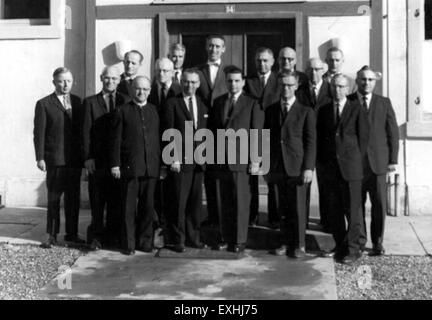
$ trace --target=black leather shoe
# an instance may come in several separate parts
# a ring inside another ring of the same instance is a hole
[[[197,243],[193,243],[189,244],[189,247],[202,250],[204,249],[208,249],[209,247],[205,244],[201,242]]]
[[[153,251],[153,247],[149,245],[148,246],[146,245],[147,246],[142,246],[137,249],[139,251],[146,253],[152,253]]]
[[[321,254],[322,257],[330,258],[334,258],[335,257],[337,253],[337,249],[335,248],[330,251],[322,251]]]
[[[102,247],[102,246],[99,240],[95,239],[94,239],[91,244],[90,246],[90,250],[95,251],[99,251]]]
[[[245,251],[246,245],[244,244],[233,244],[228,246],[228,251],[235,253],[241,253]]]
[[[227,249],[228,247],[227,243],[221,242],[223,243],[218,243],[213,249],[217,251],[222,251]]]
[[[125,249],[127,250],[123,250],[122,253],[123,254],[129,256],[131,256],[135,255],[135,250],[129,249]]]
[[[47,238],[47,240],[41,244],[41,247],[45,249],[51,249],[52,247],[57,245],[57,243],[56,236],[49,235]]]
[[[285,256],[287,253],[287,249],[286,245],[282,245],[281,247],[274,249],[270,250],[270,253],[277,256]]]
[[[292,250],[288,250],[287,255],[289,257],[295,259],[301,259],[306,257],[306,253],[305,248],[299,248]]]
[[[86,241],[82,239],[77,236],[75,236],[65,235],[64,240],[64,241],[69,242],[71,242],[77,244],[85,244],[86,242]]]
[[[343,258],[342,261],[343,264],[350,265],[354,264],[361,256],[361,254],[359,253],[355,254],[350,254]]]
[[[369,254],[369,256],[381,256],[385,255],[385,249],[381,247],[382,248],[376,247],[375,246]]]
[[[178,245],[174,245],[172,248],[173,251],[179,253],[184,253],[186,250],[184,246],[183,245],[177,244]]]

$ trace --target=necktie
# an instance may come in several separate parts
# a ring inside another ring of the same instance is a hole
[[[260,77],[260,81],[261,89],[264,89],[266,85],[265,79],[265,75],[261,75]]]
[[[363,101],[362,105],[365,112],[368,113],[369,109],[368,108],[367,100],[367,96],[363,96],[362,99],[362,103]]]
[[[338,126],[340,122],[340,103],[336,103],[336,108],[335,112],[336,118],[336,126]]]
[[[64,95],[63,98],[63,105],[67,114],[71,119],[72,117],[72,110],[70,100],[70,96],[68,95]]]
[[[314,86],[311,88],[312,100],[313,105],[316,105],[317,103],[317,88],[318,87]]]
[[[164,84],[161,85],[160,96],[160,102],[161,106],[165,103],[167,95],[167,90],[168,92],[166,85]]]
[[[191,115],[195,130],[197,128],[196,121],[196,119],[193,106],[193,100],[191,96],[189,99],[189,111]]]
[[[178,71],[175,72],[175,77],[176,81],[180,83],[181,79],[180,78],[180,72]]]
[[[228,122],[232,115],[234,108],[236,102],[234,96],[232,96],[229,101],[228,107],[226,111],[226,123]]]
[[[283,102],[282,105],[282,122],[285,122],[286,119],[289,111],[290,107],[288,103],[289,102]]]
[[[114,95],[112,94],[113,93],[109,94],[109,112],[113,112],[115,109]]]

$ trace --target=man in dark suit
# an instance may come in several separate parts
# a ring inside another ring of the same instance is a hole
[[[81,244],[86,242],[78,237],[78,227],[80,200],[80,180],[82,169],[82,164],[80,148],[80,128],[82,119],[81,102],[80,98],[71,94],[73,83],[73,74],[66,68],[59,68],[54,71],[53,82],[55,89],[54,93],[38,101],[35,108],[34,127],[34,143],[38,168],[42,171],[47,173],[48,204],[47,217],[47,240],[43,243],[43,247],[50,248],[57,243],[57,236],[60,230],[60,198],[64,192],[64,200],[66,227],[65,241]]]
[[[326,62],[328,66],[328,71],[324,74],[323,78],[326,83],[331,84],[332,78],[338,74],[343,73],[343,68],[345,61],[344,52],[340,48],[336,47],[332,47],[327,50],[326,56]],[[349,92],[350,94],[356,91],[356,85],[354,79],[348,76],[346,76],[349,82]]]
[[[133,84],[136,94],[134,100],[118,108],[114,117],[112,145],[110,156],[111,172],[114,178],[120,180],[121,188],[122,224],[122,245],[123,253],[127,255],[135,255],[136,242],[139,251],[152,252],[153,221],[154,213],[154,193],[156,182],[160,172],[160,151],[159,118],[156,107],[146,101],[151,89],[150,79],[139,75],[134,80]]]
[[[366,116],[358,103],[350,101],[346,98],[349,88],[349,80],[343,75],[336,75],[332,80],[332,94],[334,101],[322,107],[318,114],[317,125],[317,159],[323,166],[329,183],[330,211],[330,222],[334,239],[337,247],[327,256],[334,256],[339,261],[349,264],[353,263],[361,256],[360,249],[360,235],[362,227],[361,206],[361,191],[363,175],[363,158],[365,153],[368,137],[368,125]],[[347,218],[348,226],[345,225],[345,217]]]
[[[296,70],[297,60],[297,54],[295,50],[289,47],[285,47],[280,50],[278,58],[279,70],[279,72],[284,72],[282,71],[291,72],[295,71],[298,73],[299,83],[299,87],[303,86],[303,85],[308,83],[308,78],[305,73],[302,72],[298,70]]]
[[[221,35],[210,35],[206,41],[206,48],[208,59],[207,63],[198,67],[200,78],[200,86],[197,91],[197,94],[210,111],[212,109],[215,99],[220,96],[227,93],[227,89],[225,83],[224,64],[222,59],[226,49],[225,46],[225,38]],[[215,180],[211,172],[207,171],[205,174],[205,184],[207,207],[208,217],[205,223],[214,226],[219,224],[219,218],[221,214],[219,191],[217,190]]]
[[[131,50],[125,54],[124,61],[123,60],[124,68],[124,72],[121,76],[121,80],[118,86],[117,91],[128,97],[132,100],[135,96],[134,89],[132,85],[133,81],[138,74],[139,70],[142,65],[144,58],[140,52],[136,50]]]
[[[271,49],[262,47],[258,49],[255,56],[255,60],[257,73],[247,79],[245,90],[251,96],[258,100],[264,111],[279,99],[277,73],[271,71],[275,61],[274,55]],[[251,193],[250,216],[250,223],[255,226],[258,223],[259,213],[259,180],[258,176],[251,176]],[[278,228],[279,222],[279,217],[276,206],[275,191],[275,185],[271,183],[268,183],[268,221],[272,227]]]
[[[179,83],[173,81],[173,76],[174,64],[169,58],[160,58],[155,63],[155,77],[150,94],[148,98],[148,101],[157,108],[160,119],[163,119],[166,106],[166,101],[181,94],[182,89]],[[156,186],[155,197],[155,207],[157,214],[155,223],[159,234],[159,232],[166,229],[166,219],[170,211],[176,209],[172,207],[173,203],[169,199],[169,195],[174,192],[174,182],[171,175],[164,176],[163,174],[163,180],[159,180]],[[170,242],[165,233],[164,241]]]
[[[103,243],[108,246],[119,242],[121,221],[120,216],[120,185],[118,181],[112,178],[108,161],[109,151],[109,140],[111,133],[111,120],[116,108],[126,103],[129,98],[116,91],[120,80],[120,73],[116,67],[106,67],[101,74],[101,81],[103,85],[103,89],[99,94],[86,98],[83,103],[84,116],[82,137],[83,141],[83,152],[84,164],[89,176],[89,195],[92,213],[92,221],[88,231],[87,241],[93,251],[101,249]],[[107,210],[106,219],[106,227],[104,233],[104,217],[105,205]]]
[[[215,145],[222,143],[218,139],[223,139],[225,158],[220,165],[221,150],[216,150],[215,154],[219,156],[217,163],[213,168],[216,172],[217,183],[220,187],[221,201],[221,210],[222,214],[220,223],[223,240],[227,242],[229,251],[239,253],[244,251],[247,242],[250,196],[249,174],[258,174],[260,163],[252,160],[250,154],[257,154],[249,151],[249,146],[254,147],[259,146],[259,138],[249,132],[253,129],[262,130],[264,121],[264,113],[257,100],[242,93],[245,82],[241,68],[233,67],[226,67],[226,85],[229,92],[216,99],[209,120],[209,126],[219,142]],[[222,250],[227,247],[225,243],[220,243],[215,249]],[[218,130],[225,130],[221,138]]]
[[[303,105],[297,101],[295,93],[298,88],[298,75],[294,72],[284,72],[279,75],[280,93],[280,100],[266,109],[264,129],[270,129],[270,172],[267,179],[275,182],[277,195],[277,207],[283,220],[284,241],[282,247],[273,251],[275,255],[287,255],[293,258],[303,258],[305,254],[306,187],[312,181],[316,152],[316,129],[315,114],[312,108]]]
[[[299,88],[296,94],[299,101],[304,105],[312,107],[316,114],[318,113],[322,106],[329,104],[332,101],[330,88],[330,84],[322,79],[326,70],[324,62],[317,58],[312,58],[307,62],[306,74],[309,80],[308,83]],[[328,218],[329,214],[328,201],[329,197],[326,193],[328,189],[327,187],[328,183],[325,179],[326,176],[320,163],[316,164],[319,195],[319,207],[321,224],[324,230],[328,232],[330,230]],[[309,219],[310,206],[311,184],[309,184],[307,188],[307,201],[306,208],[307,212],[306,217],[306,224]]]
[[[376,256],[384,255],[385,251],[383,245],[385,219],[387,212],[387,208],[386,197],[387,193],[386,174],[395,172],[398,161],[399,141],[399,131],[395,113],[391,103],[390,99],[374,94],[377,79],[377,75],[370,67],[366,66],[357,73],[357,83],[358,91],[354,94],[348,97],[350,100],[359,102],[368,116],[369,124],[369,140],[366,157],[364,159],[364,175],[362,192],[363,208],[363,222],[364,224],[361,235],[361,245],[365,247],[367,240],[367,230],[364,218],[365,212],[365,205],[368,192],[370,197],[372,206],[371,211],[371,224],[370,228],[373,247],[372,251],[369,255]]]
[[[176,197],[170,201],[175,201],[175,210],[169,213],[168,220],[168,225],[171,232],[174,244],[173,250],[180,253],[185,251],[185,245],[195,248],[202,249],[206,247],[200,240],[200,231],[202,220],[202,189],[205,167],[204,163],[197,163],[194,155],[196,148],[203,143],[194,141],[194,132],[207,128],[207,108],[195,94],[200,84],[198,71],[193,69],[189,69],[184,71],[182,78],[183,93],[167,101],[164,124],[165,129],[174,129],[181,133],[182,140],[174,142],[176,146],[181,146],[183,157],[176,160],[172,163],[170,168],[173,173],[175,192]],[[186,146],[188,138],[193,145],[193,147],[190,154],[186,154],[187,150]]]
[[[185,60],[186,52],[186,48],[183,44],[179,43],[174,43],[170,48],[169,59],[174,63],[173,80],[175,82],[181,85],[181,81],[183,69],[183,65]]]

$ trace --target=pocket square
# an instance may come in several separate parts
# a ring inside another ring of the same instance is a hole
[[[208,118],[210,116],[208,114],[204,114],[204,118]]]

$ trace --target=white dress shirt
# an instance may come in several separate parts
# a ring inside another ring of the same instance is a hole
[[[218,60],[214,62],[208,62],[210,74],[210,78],[212,87],[215,85],[216,77],[217,79],[217,74],[219,70],[221,63],[221,59]],[[216,63],[219,66],[215,66]]]
[[[58,99],[66,111],[72,108],[71,104],[70,95],[71,94],[62,95],[64,94],[58,94],[56,91],[56,95]]]

